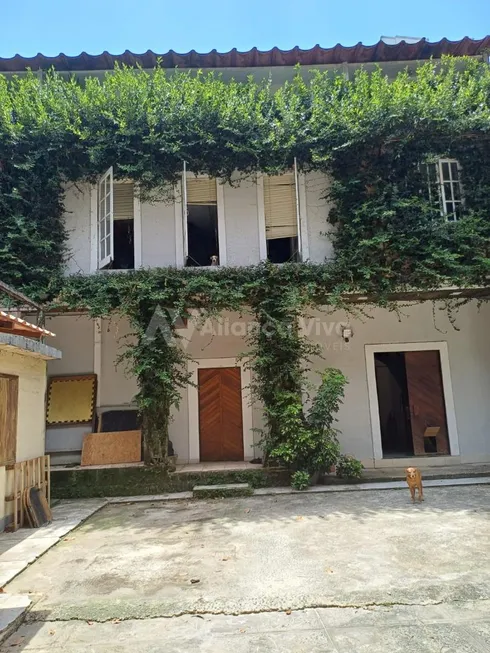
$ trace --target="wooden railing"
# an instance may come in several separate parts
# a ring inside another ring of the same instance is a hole
[[[13,492],[5,497],[6,503],[13,503],[13,522],[8,529],[15,531],[26,524],[26,516],[25,507],[23,501],[24,491],[29,488],[35,487],[41,490],[44,494],[49,506],[50,504],[50,459],[49,455],[44,455],[39,457],[6,466],[7,478],[7,488],[13,487]],[[9,477],[13,472],[13,484],[11,485]],[[12,511],[7,511],[7,514],[12,514]]]

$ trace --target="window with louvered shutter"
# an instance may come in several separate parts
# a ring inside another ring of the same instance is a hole
[[[298,233],[297,220],[296,186],[295,181],[294,173],[288,173],[277,176],[264,176],[264,206],[266,230],[266,240],[276,239],[297,237]]]
[[[219,246],[217,180],[215,178],[186,176],[186,205],[185,228],[187,242],[186,255],[186,266],[201,266],[218,265],[220,252]]]
[[[114,220],[129,219],[134,219],[134,183],[115,182],[113,188],[114,197],[113,200],[113,214]]]
[[[193,178],[191,177],[186,179],[187,185],[187,205],[212,205],[217,206],[217,194],[216,179],[204,177]]]

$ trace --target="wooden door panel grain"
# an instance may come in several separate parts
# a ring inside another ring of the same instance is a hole
[[[0,375],[0,465],[14,463],[16,459],[17,427],[18,399],[18,378],[6,375]]]
[[[439,427],[439,432],[436,437],[437,454],[449,454],[449,448],[445,404],[439,351],[414,351],[405,353],[405,358],[413,442],[415,455],[425,455],[424,434],[428,427]]]
[[[210,368],[198,370],[199,417],[200,461],[227,461],[244,460],[241,387],[241,372],[239,367],[231,368]]]

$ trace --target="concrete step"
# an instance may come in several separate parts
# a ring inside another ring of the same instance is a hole
[[[0,643],[9,637],[19,626],[22,623],[31,603],[31,599],[26,595],[1,593],[0,596]]]
[[[247,483],[231,483],[229,484],[205,485],[196,485],[193,489],[193,497],[202,499],[232,497],[247,496],[253,495],[253,488]]]

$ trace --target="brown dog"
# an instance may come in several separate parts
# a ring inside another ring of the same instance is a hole
[[[409,487],[411,496],[412,502],[415,502],[415,490],[418,489],[418,498],[419,502],[424,500],[423,494],[422,477],[420,471],[416,468],[410,467],[405,470],[406,472],[406,481]]]

